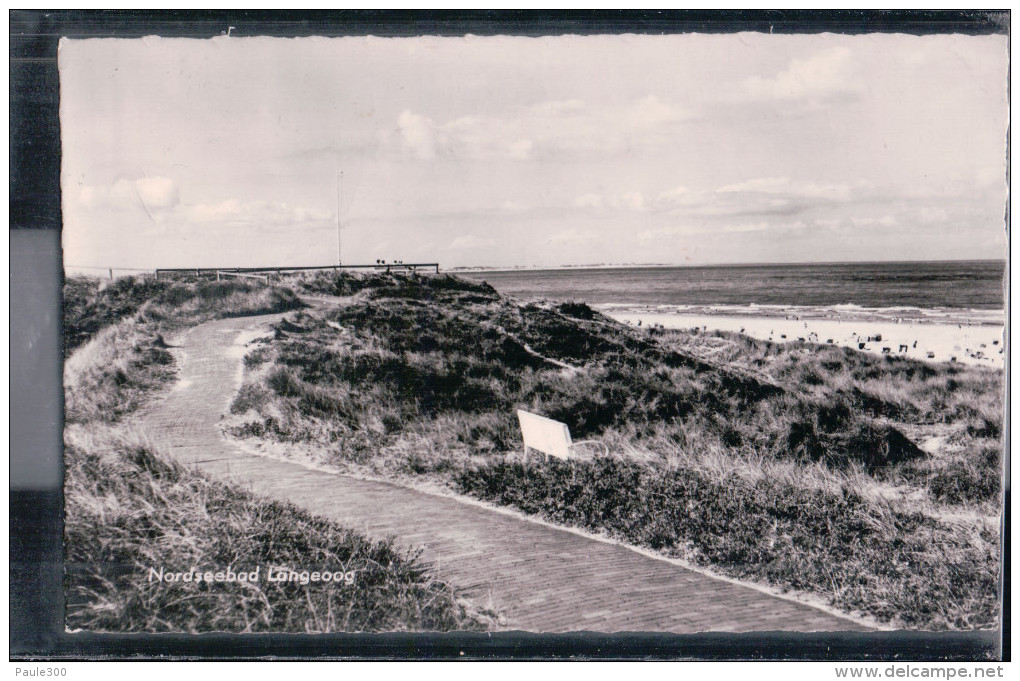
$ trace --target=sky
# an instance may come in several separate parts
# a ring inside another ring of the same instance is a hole
[[[727,35],[506,37],[117,39],[61,40],[60,53],[64,266],[133,268],[327,265],[336,263],[339,211],[341,260],[348,265],[380,259],[458,266],[545,266],[615,263],[690,264],[1004,258],[1008,45],[1005,36],[799,35],[740,33]]]

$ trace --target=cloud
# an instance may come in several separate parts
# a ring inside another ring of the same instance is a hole
[[[179,188],[174,180],[163,177],[145,177],[135,180],[121,179],[109,186],[83,186],[79,191],[78,200],[86,208],[109,210],[121,210],[141,206],[147,211],[156,211],[169,209],[179,204],[180,200]]]
[[[435,126],[431,120],[423,116],[405,110],[400,115],[397,122],[398,130],[404,145],[417,157],[423,159],[430,159],[435,156],[436,136]]]
[[[179,188],[173,180],[163,177],[152,177],[150,178],[143,178],[135,181],[135,189],[140,199],[148,208],[164,209],[171,208],[180,202]]]
[[[616,194],[601,195],[593,193],[588,193],[574,198],[574,206],[583,209],[616,209],[638,211],[646,209],[646,201],[644,196],[641,192],[632,191]]]
[[[524,160],[529,157],[534,146],[534,144],[531,140],[525,139],[521,139],[510,143],[507,146],[507,152],[509,157],[515,159]]]
[[[147,177],[136,180],[120,180],[108,186],[83,186],[79,192],[78,200],[82,207],[95,214],[143,210],[150,220],[138,222],[139,228],[155,225],[158,230],[199,228],[203,231],[213,232],[217,230],[244,228],[262,232],[308,226],[320,226],[333,222],[335,214],[291,205],[285,202],[261,200],[247,202],[232,198],[215,203],[190,204],[181,201],[179,186],[173,180],[163,177]]]
[[[595,242],[600,240],[590,232],[581,230],[577,228],[569,228],[553,235],[548,238],[548,243],[558,245],[575,245]]]
[[[665,190],[651,196],[635,191],[613,194],[586,193],[575,198],[572,205],[581,209],[644,211],[651,213],[694,217],[756,215],[761,216],[798,214],[817,207],[847,203],[852,199],[861,198],[870,188],[864,183],[851,184],[821,183],[793,180],[783,177],[763,177],[718,187],[713,189],[696,191],[680,186]]]
[[[418,159],[429,160],[442,156],[474,160],[498,157],[516,160],[526,160],[530,157],[534,143],[529,139],[522,137],[519,130],[515,130],[515,122],[503,119],[466,116],[438,125],[428,117],[405,110],[398,118],[397,127],[400,137],[399,148]]]
[[[735,234],[759,232],[783,229],[781,225],[774,225],[766,221],[756,222],[722,223],[709,224],[704,222],[696,225],[691,224],[667,225],[638,232],[638,239],[645,242],[669,238],[699,234]],[[789,225],[785,229],[799,229],[804,227],[804,223],[799,222]]]
[[[946,222],[950,219],[950,213],[945,207],[935,206],[921,206],[915,213],[915,217],[919,222],[927,224]]]
[[[500,208],[503,213],[517,214],[526,212],[529,209],[525,205],[508,199],[501,204]]]
[[[845,200],[849,198],[851,187],[845,184],[821,184],[805,181],[793,181],[786,177],[765,177],[723,186],[716,189],[716,193],[724,194],[729,193],[754,193],[829,199],[834,200]]]
[[[629,192],[609,197],[609,203],[612,207],[621,208],[638,211],[645,209],[645,201],[643,195],[639,192]]]
[[[390,146],[414,158],[428,160],[441,156],[475,160],[499,158],[526,162],[542,155],[566,152],[623,151],[642,143],[654,143],[656,132],[683,120],[685,112],[656,96],[649,95],[629,102],[595,105],[574,99],[541,102],[523,107],[509,114],[464,115],[439,123],[424,115],[405,109],[397,119],[396,137],[389,140]]]
[[[329,212],[311,210],[281,202],[259,200],[251,202],[242,202],[236,199],[228,199],[218,203],[207,204],[182,205],[175,211],[166,217],[166,221],[178,224],[182,223],[213,228],[250,228],[260,230],[276,230],[331,222],[336,217]]]
[[[539,115],[556,116],[567,114],[576,114],[583,113],[586,107],[585,103],[581,100],[577,99],[571,99],[569,100],[558,100],[542,102],[535,104],[530,107],[531,111]]]
[[[786,69],[772,78],[753,76],[743,82],[743,91],[747,97],[754,100],[775,100],[782,101],[805,100],[822,100],[851,95],[859,90],[853,74],[853,62],[851,50],[845,47],[834,47],[805,58],[796,58],[791,61]]]
[[[626,114],[632,124],[641,127],[652,127],[667,123],[671,123],[681,120],[682,115],[679,109],[664,102],[656,96],[651,95],[641,99],[627,109]]]
[[[663,191],[656,196],[656,201],[661,204],[681,203],[687,199],[690,195],[688,188],[683,186],[679,186],[674,188]]]
[[[853,199],[860,200],[872,190],[867,183],[846,184],[836,183],[821,183],[792,179],[785,177],[763,177],[721,186],[711,190],[697,192],[669,190],[660,194],[656,199],[655,209],[679,215],[723,216],[748,215],[792,215],[805,212],[814,208],[847,203]]]
[[[851,217],[850,220],[855,226],[862,227],[880,226],[885,227],[890,227],[898,225],[898,219],[892,215],[886,215],[881,217]]]
[[[486,237],[479,237],[469,234],[456,237],[449,243],[449,248],[453,250],[467,250],[492,247],[498,244],[494,239]]]

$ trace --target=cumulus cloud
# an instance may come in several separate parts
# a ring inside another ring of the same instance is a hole
[[[671,123],[681,120],[682,116],[680,110],[676,107],[666,103],[656,96],[650,95],[639,100],[624,110],[624,114],[632,125],[643,127],[651,127],[667,123]]]
[[[622,194],[609,197],[609,202],[612,207],[621,208],[638,211],[645,209],[645,203],[644,196],[639,192],[627,192]]]
[[[526,160],[530,157],[534,144],[532,140],[523,137],[516,122],[511,120],[470,116],[461,117],[442,124],[437,124],[428,117],[405,110],[398,118],[397,127],[400,138],[400,147],[414,157],[423,160],[431,160],[439,155],[467,159],[479,159],[499,157],[517,160]]]
[[[400,114],[397,123],[397,129],[405,146],[416,156],[423,159],[430,159],[435,156],[436,136],[435,126],[431,120],[425,117],[406,110]]]
[[[291,205],[285,202],[260,200],[246,202],[233,198],[214,203],[195,204],[182,202],[179,187],[173,180],[162,177],[149,177],[136,180],[120,180],[108,186],[83,186],[77,198],[81,206],[97,214],[107,212],[144,211],[150,220],[137,223],[142,227],[155,224],[156,229],[175,229],[200,228],[204,231],[241,228],[266,231],[329,223],[335,218],[335,214]]]
[[[148,208],[165,209],[171,208],[179,203],[180,199],[178,185],[173,180],[163,177],[153,177],[136,180],[134,184],[137,193],[140,199]]]
[[[525,139],[519,139],[508,144],[506,148],[508,156],[514,159],[525,160],[529,157],[534,146],[534,144],[531,140]]]
[[[839,96],[846,96],[857,91],[858,86],[854,79],[852,53],[847,47],[834,47],[805,58],[796,58],[791,61],[786,69],[772,78],[753,76],[744,81],[744,94],[752,99],[789,101],[796,100],[821,100]]]

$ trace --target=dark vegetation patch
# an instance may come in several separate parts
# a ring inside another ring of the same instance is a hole
[[[746,479],[734,473],[713,477],[693,468],[658,473],[633,463],[602,459],[594,461],[551,461],[543,465],[502,462],[468,468],[458,475],[457,484],[464,493],[570,525],[609,532],[622,540],[660,550],[718,568],[735,577],[750,577],[800,590],[826,593],[835,607],[848,611],[864,611],[883,621],[897,619],[908,628],[977,628],[994,626],[998,616],[997,588],[998,558],[995,534],[985,530],[977,540],[925,515],[880,508],[851,490],[835,491],[794,486],[788,480]]]
[[[171,287],[171,282],[139,277],[127,277],[116,279],[101,289],[102,280],[92,277],[68,277],[63,288],[63,344],[65,356],[86,342],[100,330],[136,313],[142,305]]]
[[[499,439],[509,451],[522,447],[514,428],[515,410],[521,407],[567,423],[575,439],[598,437],[611,428],[636,427],[639,433],[694,418],[734,448],[750,448],[777,458],[800,457],[837,466],[890,466],[922,455],[919,449],[894,426],[857,411],[858,394],[838,395],[835,400],[802,397],[780,383],[763,379],[760,373],[731,368],[657,342],[642,332],[613,323],[584,304],[566,303],[553,308],[513,303],[490,292],[488,286],[446,276],[344,275],[320,274],[311,279],[313,290],[359,293],[352,303],[334,307],[323,315],[301,314],[278,324],[275,343],[277,369],[268,374],[269,387],[290,407],[292,425],[300,429],[300,412],[323,420],[335,415],[340,422],[323,425],[340,437],[374,419],[381,404],[397,418],[378,445],[394,439],[409,425],[445,414],[489,415],[506,422]],[[321,390],[333,390],[337,399],[330,401]]]
[[[800,386],[806,397],[825,405],[815,416],[797,420],[790,432],[790,446],[808,459],[831,461],[859,459],[881,478],[924,487],[940,503],[965,505],[993,501],[1000,495],[1003,408],[1002,373],[988,368],[949,364],[936,364],[896,357],[879,357],[836,346],[809,344],[795,348],[725,332],[656,331],[656,337],[663,346],[693,355],[723,358],[728,365],[767,374],[786,386]],[[903,424],[949,434],[954,456],[936,462],[897,432],[882,432],[886,425],[896,428]],[[853,420],[862,427],[850,441],[826,443],[824,432],[834,429],[817,427],[817,419],[826,418],[850,427]]]
[[[582,302],[566,302],[559,305],[556,309],[562,314],[579,319],[586,320],[594,320],[596,312],[586,304]]]
[[[211,318],[275,313],[304,307],[291,289],[242,280],[212,281],[197,278],[155,279],[150,276],[136,276],[117,278],[108,283],[95,277],[74,276],[66,279],[63,289],[63,343],[65,356],[91,339],[101,330],[143,311],[143,321],[173,321],[177,323],[192,323]]]
[[[397,297],[411,299],[431,299],[435,295],[453,292],[471,294],[469,299],[473,301],[488,302],[498,297],[494,288],[484,282],[475,282],[450,275],[432,275],[377,273],[357,274],[338,272],[321,271],[299,277],[298,281],[302,291],[307,293],[346,297],[354,295],[362,291],[368,291],[375,297]]]

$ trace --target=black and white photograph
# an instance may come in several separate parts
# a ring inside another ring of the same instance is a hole
[[[975,632],[1001,628],[1006,369],[1008,34],[686,32],[669,34],[268,37],[226,27],[215,37],[61,38],[58,49],[62,229],[64,625],[76,633],[597,632]]]

